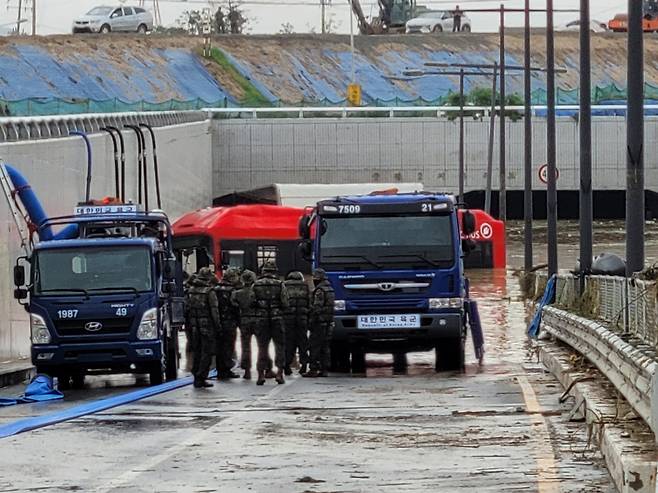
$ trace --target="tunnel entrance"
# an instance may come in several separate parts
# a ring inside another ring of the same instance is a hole
[[[594,219],[625,219],[625,190],[615,190],[613,191],[595,191],[593,197]],[[558,191],[558,219],[577,220],[579,216],[579,191]],[[523,219],[524,211],[524,192],[515,190],[507,193],[507,213],[508,219],[515,220]],[[533,190],[533,213],[534,219],[542,220],[547,218],[546,191]],[[650,219],[658,217],[658,193],[649,190],[645,192],[645,205],[646,217]],[[484,209],[485,197],[484,191],[473,191],[465,194],[465,203],[472,208]],[[499,217],[499,194],[495,190],[492,194],[492,216]]]

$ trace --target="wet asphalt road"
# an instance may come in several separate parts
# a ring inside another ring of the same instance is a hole
[[[421,492],[518,492],[615,492],[599,453],[588,448],[584,424],[565,421],[570,406],[557,404],[562,387],[537,364],[525,338],[526,312],[515,278],[502,272],[471,273],[473,298],[478,299],[486,330],[487,353],[482,368],[475,361],[469,344],[467,372],[434,374],[432,353],[410,354],[408,374],[393,376],[390,356],[369,355],[367,377],[335,376],[324,379],[289,378],[287,384],[258,386],[238,379],[201,392],[188,387],[115,409],[2,440],[0,446],[0,491],[193,492],[356,492],[360,491]],[[68,391],[64,402],[0,409],[0,423],[135,389],[134,376],[92,377],[84,391]],[[21,388],[0,390],[1,395],[20,394]]]

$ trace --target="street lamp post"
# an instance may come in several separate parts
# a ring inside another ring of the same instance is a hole
[[[533,235],[532,231],[533,211],[532,182],[532,130],[531,97],[531,56],[530,51],[531,47],[530,24],[530,0],[525,0],[525,8],[524,17],[525,23],[524,34],[524,63],[525,67],[524,76],[524,270],[529,273],[533,266]]]
[[[556,145],[555,80],[554,37],[553,0],[547,0],[546,5],[547,22],[546,33],[547,65],[547,188],[547,206],[548,234],[547,242],[548,272],[549,276],[557,273],[558,269],[557,234],[557,200],[556,177]]]
[[[465,137],[464,133],[464,77],[465,75],[463,67],[460,71],[460,100],[459,131],[460,135],[459,142],[459,198],[460,202],[465,203],[464,190],[465,173],[464,138]]]
[[[644,138],[643,91],[644,79],[643,72],[644,68],[643,45],[643,7],[642,2],[635,0],[628,0],[628,49],[627,84],[628,88],[627,101],[627,180],[626,203],[626,242],[627,272],[629,276],[644,269],[644,213],[644,169],[643,142]]]
[[[503,3],[500,7],[500,58],[499,62],[500,66],[500,140],[499,175],[499,217],[504,223],[507,217],[506,194],[506,138],[505,115],[506,82],[505,75],[506,70],[505,57],[505,8]]]
[[[491,197],[492,185],[493,163],[493,157],[495,133],[495,119],[496,97],[497,88],[498,66],[497,62],[494,62],[493,67],[492,87],[491,106],[490,112],[489,135],[486,178],[485,201],[485,210],[489,215],[491,212]]]
[[[590,0],[580,0],[580,110],[579,114],[580,132],[580,209],[579,213],[580,221],[580,286],[581,294],[584,290],[585,275],[590,273],[592,261],[593,237],[592,172],[592,153],[591,134],[592,130],[591,115],[591,69],[590,46]]]

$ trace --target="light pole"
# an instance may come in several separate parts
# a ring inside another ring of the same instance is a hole
[[[487,214],[491,214],[491,197],[492,185],[493,163],[493,157],[495,133],[495,118],[496,96],[497,88],[498,66],[497,62],[493,63],[492,91],[490,115],[489,134],[486,180],[485,199],[485,211]]]
[[[591,117],[591,69],[590,46],[590,0],[580,0],[580,109],[579,113],[580,133],[580,209],[579,213],[580,223],[580,286],[581,294],[584,290],[585,275],[590,273],[592,261],[593,237],[592,172],[592,151],[591,134],[592,130]]]
[[[644,203],[644,177],[643,146],[644,135],[643,94],[644,77],[643,36],[643,7],[642,2],[635,0],[628,0],[628,49],[627,84],[628,88],[627,101],[627,179],[626,202],[626,242],[627,272],[629,276],[644,269],[644,222],[645,218]]]
[[[500,66],[500,140],[499,175],[499,219],[506,223],[507,210],[506,201],[506,140],[505,111],[506,83],[505,74],[506,70],[505,57],[505,8],[503,3],[500,7],[500,58],[499,62]]]
[[[533,211],[532,182],[532,125],[531,102],[531,56],[530,52],[531,48],[530,23],[530,0],[525,0],[525,7],[524,18],[525,22],[524,35],[524,63],[525,67],[524,76],[524,166],[524,267],[526,272],[530,272],[533,266],[533,235],[532,231]]]
[[[557,201],[556,178],[556,145],[555,80],[554,37],[553,10],[553,0],[547,0],[546,5],[547,24],[546,31],[547,66],[547,191],[547,209],[548,235],[547,239],[548,275],[550,276],[557,273],[558,269],[557,235]]]

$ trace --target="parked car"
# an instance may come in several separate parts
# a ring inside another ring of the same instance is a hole
[[[590,31],[597,33],[603,32],[607,32],[608,30],[607,24],[596,20],[590,20]],[[579,31],[580,27],[580,20],[575,20],[557,28],[558,31]]]
[[[145,33],[153,29],[153,18],[150,12],[141,7],[117,6],[118,7],[106,6],[99,6],[92,9],[84,15],[74,20],[72,29],[73,33],[90,32],[94,33],[125,32],[132,32]]]
[[[406,34],[419,33],[423,33],[452,32],[454,20],[452,12],[448,11],[434,11],[424,13],[410,20],[406,24]],[[472,24],[470,19],[466,14],[462,14],[461,21],[461,32],[470,32]]]

